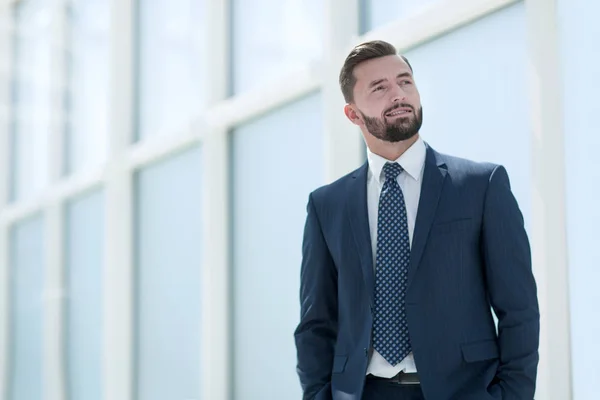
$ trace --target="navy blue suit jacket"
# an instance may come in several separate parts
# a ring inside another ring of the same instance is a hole
[[[427,400],[533,399],[538,365],[539,315],[536,284],[532,273],[530,249],[522,215],[510,188],[509,178],[504,167],[487,163],[478,163],[441,154],[427,146],[421,193],[412,244],[406,299],[406,309],[410,338],[423,392]],[[309,196],[302,251],[300,299],[301,303],[301,318],[294,335],[297,349],[297,368],[305,400],[361,400],[371,346],[374,292],[374,271],[367,211],[367,163],[362,167],[333,183],[316,190]],[[492,307],[498,318],[497,331],[491,311]]]

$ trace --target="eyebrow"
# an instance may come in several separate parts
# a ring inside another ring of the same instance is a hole
[[[387,79],[383,78],[384,79],[379,79],[371,82],[368,87],[369,89],[380,84],[381,83],[387,81]],[[404,72],[397,75],[396,79],[401,78],[407,78],[407,77],[412,79],[412,75],[408,72]]]

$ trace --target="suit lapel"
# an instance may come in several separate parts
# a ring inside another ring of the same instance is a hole
[[[415,275],[422,257],[425,246],[430,229],[433,222],[447,172],[445,164],[439,159],[437,153],[427,145],[426,157],[420,196],[411,250],[411,257],[408,275],[408,285],[409,287]]]
[[[347,216],[349,220],[356,247],[359,254],[365,284],[371,303],[374,304],[374,296],[373,291],[374,283],[373,260],[370,234],[368,216],[367,191],[367,179],[368,165],[366,162],[362,167],[357,170],[352,177],[348,198]]]

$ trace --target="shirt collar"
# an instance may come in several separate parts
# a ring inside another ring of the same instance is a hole
[[[410,147],[397,159],[393,161],[399,164],[414,180],[418,181],[421,179],[421,175],[425,161],[426,155],[426,147],[421,137],[419,137],[415,143]],[[367,158],[370,171],[379,184],[381,183],[382,177],[382,171],[385,164],[390,161],[374,153],[369,149],[367,147]]]

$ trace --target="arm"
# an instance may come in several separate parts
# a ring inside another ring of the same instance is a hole
[[[534,399],[537,369],[539,358],[538,351],[540,326],[536,284],[533,276],[529,243],[524,227],[523,218],[511,190],[507,171],[499,165],[491,174],[486,196],[483,220],[483,252],[485,259],[486,282],[492,306],[498,318],[498,339],[500,351],[500,363],[497,374],[503,394],[503,399],[528,400]]]
[[[297,370],[302,388],[304,393],[303,400],[316,399],[320,400],[331,399],[330,383],[335,341],[337,336],[337,271],[326,244],[316,212],[312,197],[310,195],[307,208],[307,216],[303,238],[300,290],[301,313],[300,322],[294,333],[297,351]]]

